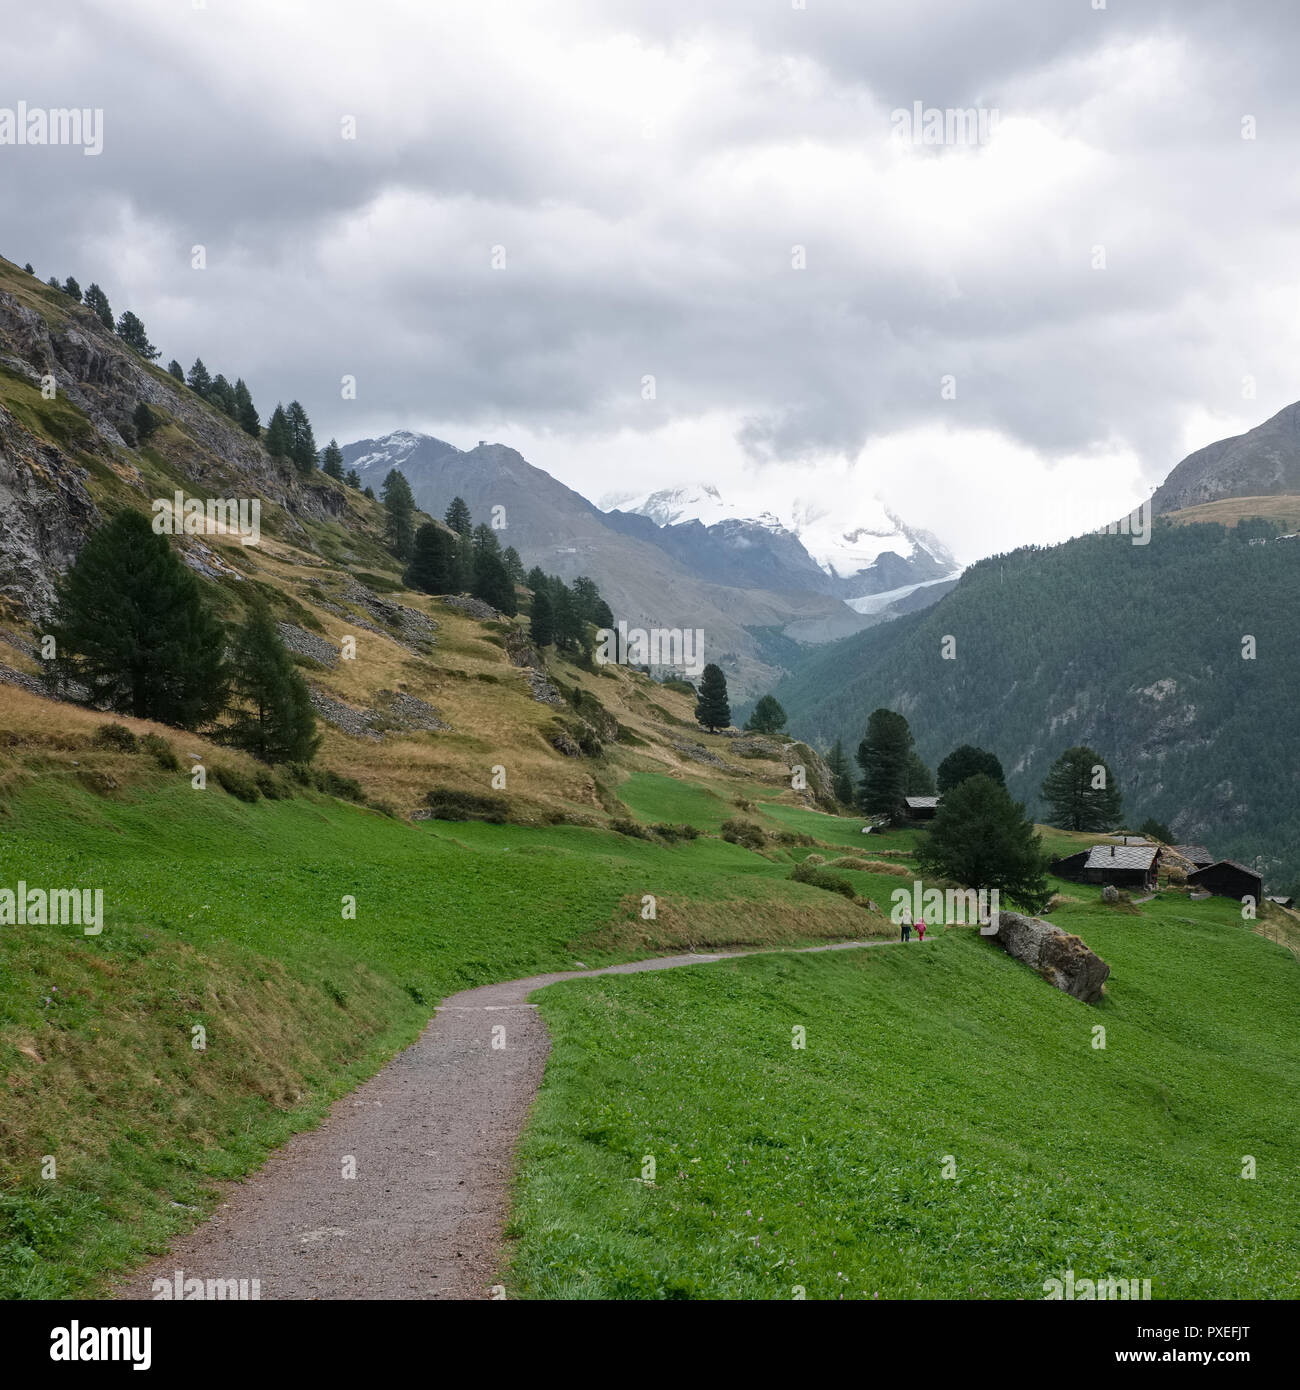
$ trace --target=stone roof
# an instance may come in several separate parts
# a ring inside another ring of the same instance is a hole
[[[934,796],[920,796],[918,797],[904,797],[905,802],[910,809],[936,809],[941,798]]]
[[[1177,855],[1194,863],[1208,864],[1213,862],[1213,857],[1204,845],[1174,845],[1170,847]]]
[[[1119,845],[1107,844],[1092,846],[1085,867],[1090,870],[1112,868],[1150,870],[1158,852],[1158,845]]]

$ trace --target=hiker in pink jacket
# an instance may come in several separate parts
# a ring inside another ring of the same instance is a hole
[[[916,930],[919,941],[923,943],[926,929],[926,926],[923,919],[916,924]]]

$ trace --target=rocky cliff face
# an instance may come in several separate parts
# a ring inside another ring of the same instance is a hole
[[[35,618],[50,611],[56,579],[101,519],[101,504],[130,490],[146,498],[171,495],[159,482],[160,470],[176,485],[206,497],[258,496],[278,510],[268,526],[313,549],[300,520],[339,517],[347,504],[339,488],[318,474],[309,479],[270,458],[261,444],[175,379],[145,363],[89,312],[6,265],[0,278],[0,599],[19,614]],[[141,401],[181,433],[168,453],[165,468],[143,471],[133,445],[132,413]],[[195,544],[193,559],[201,564],[202,544]]]
[[[1295,403],[1245,434],[1218,441],[1190,454],[1174,468],[1154,495],[1151,504],[1156,515],[1226,498],[1264,496],[1300,493],[1300,403]]]

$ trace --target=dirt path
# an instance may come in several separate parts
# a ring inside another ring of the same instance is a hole
[[[550,1044],[546,1028],[527,996],[538,988],[568,979],[697,965],[759,952],[673,955],[589,971],[552,973],[469,990],[446,998],[420,1038],[371,1079],[337,1101],[319,1128],[297,1135],[273,1154],[261,1170],[237,1186],[207,1222],[175,1242],[169,1254],[134,1274],[117,1292],[119,1298],[151,1298],[154,1278],[172,1279],[178,1268],[189,1278],[259,1280],[261,1299],[432,1299],[485,1298],[497,1269],[516,1144],[542,1076]],[[813,952],[892,944],[875,940],[806,948]],[[348,1157],[355,1161],[355,1178],[342,1176]]]

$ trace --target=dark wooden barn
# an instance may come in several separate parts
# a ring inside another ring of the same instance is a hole
[[[1157,885],[1159,847],[1153,844],[1139,845],[1095,845],[1089,852],[1081,873],[1081,881],[1137,890],[1154,890]]]
[[[1084,850],[1074,854],[1052,862],[1051,871],[1054,875],[1073,882],[1083,882],[1083,872],[1091,852],[1090,850]]]
[[[1215,862],[1210,852],[1205,846],[1197,845],[1174,845],[1170,847],[1175,854],[1191,863],[1198,869],[1210,866]]]
[[[1231,898],[1240,901],[1247,896],[1251,897],[1257,907],[1263,900],[1263,878],[1251,869],[1235,861],[1223,860],[1189,874],[1187,880],[1189,885],[1205,889],[1214,894]]]
[[[904,799],[910,816],[913,820],[932,820],[938,808],[940,798],[936,796],[926,797],[911,796]]]

